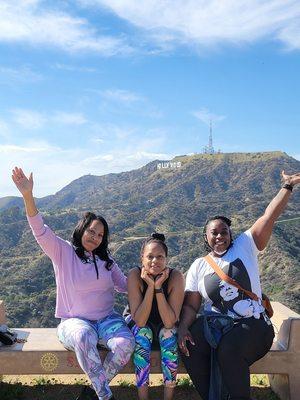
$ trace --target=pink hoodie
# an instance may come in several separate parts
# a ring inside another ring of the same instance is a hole
[[[49,256],[53,264],[57,288],[56,299],[56,308],[55,317],[62,318],[80,317],[92,320],[98,320],[108,315],[113,311],[114,301],[114,290],[125,293],[127,292],[127,279],[116,263],[113,263],[109,272],[105,267],[106,262],[96,257],[99,274],[99,279],[97,279],[95,268],[92,259],[85,263],[78,257],[71,243],[60,238],[44,223],[41,215],[37,214],[35,217],[27,217],[33,233],[38,243],[47,256]]]

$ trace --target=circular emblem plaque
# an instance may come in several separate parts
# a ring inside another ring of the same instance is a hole
[[[58,357],[53,353],[45,353],[41,358],[41,362],[40,362],[42,369],[48,372],[52,372],[53,371],[57,368],[58,364]]]

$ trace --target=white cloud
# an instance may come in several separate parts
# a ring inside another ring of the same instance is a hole
[[[46,141],[26,141],[21,144],[16,144],[12,143],[0,146],[0,168],[3,173],[3,184],[1,188],[0,196],[14,195],[18,195],[18,192],[11,181],[10,176],[10,171],[16,166],[21,166],[26,174],[34,173],[35,186],[34,191],[35,195],[39,197],[49,194],[53,194],[58,190],[80,175],[76,169],[77,160],[80,159],[81,149],[71,149],[65,150],[57,146],[53,146]]]
[[[0,83],[2,84],[25,83],[30,83],[37,82],[43,79],[42,75],[39,73],[34,72],[29,66],[22,66],[18,68],[13,68],[4,66],[0,66]]]
[[[39,129],[44,126],[46,122],[46,118],[40,113],[32,110],[20,109],[15,109],[10,111],[13,115],[14,122],[18,124],[20,126],[25,129],[31,129],[35,130]]]
[[[115,157],[111,154],[107,154],[103,155],[97,155],[92,157],[88,157],[84,159],[81,163],[86,166],[92,166],[97,163],[98,164],[100,163],[98,162],[109,161],[113,161]]]
[[[133,0],[77,0],[77,3],[91,8],[95,16],[95,7],[108,10],[137,28],[133,35],[122,33],[117,36],[102,35],[107,28],[100,19],[95,23],[75,14],[75,6],[72,14],[67,12],[66,2],[55,2],[55,5],[41,0],[2,0],[0,4],[0,42],[28,44],[35,46],[53,46],[67,52],[80,52],[84,51],[95,52],[105,56],[120,54],[128,55],[138,51],[145,53],[168,52],[178,46],[209,48],[228,43],[235,45],[254,42],[260,40],[274,40],[282,42],[288,50],[300,49],[300,2],[296,0],[241,0],[237,1],[231,0]],[[85,72],[94,72],[94,68],[75,67],[57,63],[55,68]]]
[[[95,124],[91,126],[91,130],[93,131],[95,136],[94,137],[99,135],[100,137],[100,141],[104,142],[104,138],[108,138],[112,140],[115,139],[122,140],[134,135],[136,133],[137,129],[137,128],[124,125],[119,125],[111,123],[105,123],[103,124]]]
[[[0,119],[0,137],[4,139],[8,139],[10,136],[10,130],[8,125],[5,121]]]
[[[88,122],[85,116],[81,113],[70,113],[61,111],[57,111],[50,113],[41,113],[33,110],[19,109],[15,109],[10,111],[13,116],[13,121],[20,126],[25,129],[37,130],[50,123],[58,125],[82,125]]]
[[[106,99],[112,101],[114,101],[124,103],[131,103],[141,101],[145,100],[144,99],[136,93],[124,90],[116,89],[110,89],[100,92],[101,96]]]
[[[120,140],[110,149],[99,154],[99,148],[95,146],[61,148],[50,145],[47,141],[34,141],[19,143],[11,143],[4,145],[0,145],[0,170],[3,171],[3,178],[0,190],[0,197],[11,195],[18,195],[17,190],[11,182],[10,176],[10,172],[15,165],[19,166],[23,168],[26,174],[34,172],[35,187],[34,192],[37,197],[53,194],[78,177],[89,174],[101,175],[126,171],[138,168],[155,159],[171,159],[174,155],[160,152],[153,150],[162,148],[163,143],[165,139],[163,135],[151,137],[151,132],[147,132],[149,137],[145,139],[138,140],[134,139],[125,141],[125,145],[120,145]]]
[[[155,41],[162,46],[178,45],[215,46],[225,42],[233,44],[248,43],[262,39],[273,39],[282,41],[289,48],[300,49],[300,2],[296,0],[270,0],[266,1],[256,0],[204,0],[143,0],[80,0],[80,3],[93,7],[97,5],[110,10],[119,17],[146,31],[150,40]]]
[[[89,140],[93,143],[100,144],[101,144],[105,142],[104,139],[98,137],[94,137]]]
[[[209,126],[210,124],[211,123],[215,123],[224,120],[226,117],[222,115],[218,115],[211,112],[207,109],[205,108],[201,108],[200,110],[192,112],[192,115],[204,123]]]
[[[12,145],[9,144],[5,145],[0,145],[0,153],[16,154],[21,153],[39,153],[49,151],[50,147],[48,146],[40,146],[42,147],[34,146],[24,146]],[[58,148],[52,147],[50,148],[54,149]]]
[[[88,67],[84,67],[80,66],[63,64],[59,63],[57,63],[53,65],[52,68],[60,70],[63,70],[72,72],[76,72],[91,73],[98,72],[98,70],[94,68]]]
[[[116,173],[130,170],[138,168],[143,166],[149,162],[158,159],[170,159],[174,157],[174,154],[159,153],[149,152],[147,149],[147,145],[142,147],[142,144],[138,150],[133,146],[127,146],[126,149],[117,149],[107,154],[103,155],[99,155],[87,157],[81,162],[80,161],[80,166],[84,168],[97,175],[101,174]]]
[[[52,119],[54,122],[67,125],[81,125],[86,123],[87,121],[83,114],[79,113],[72,113],[60,112],[56,112]]]
[[[100,36],[95,28],[90,25],[86,19],[72,16],[63,11],[59,11],[57,7],[52,9],[46,6],[44,1],[38,0],[2,0],[0,6],[0,42],[13,42],[28,43],[32,45],[49,46],[54,46],[68,52],[91,51],[99,53],[105,56],[111,56],[117,54],[131,53],[132,49],[126,44],[122,38],[118,38],[107,36]]]
[[[300,49],[300,21],[296,22],[298,23],[294,23],[281,30],[282,31],[279,33],[279,37],[285,44],[286,42],[287,50],[291,50]]]
[[[114,157],[112,154],[109,154],[102,156],[102,160],[107,161],[111,161],[115,158]]]
[[[139,151],[135,153],[127,156],[128,159],[137,160],[144,160],[142,161],[149,160],[147,161],[152,160],[158,159],[161,160],[167,160],[173,158],[173,155],[165,153],[150,153],[146,151]]]
[[[296,159],[300,161],[300,154],[293,154],[295,155],[292,154],[291,156]]]
[[[155,107],[150,102],[147,98],[136,93],[135,92],[121,89],[108,89],[101,91],[93,91],[102,97],[103,101],[101,108],[115,113],[115,112],[119,113],[124,111],[127,112],[137,112],[140,116],[144,116],[152,118],[157,119],[162,117],[162,112]],[[117,103],[118,107],[115,107]]]

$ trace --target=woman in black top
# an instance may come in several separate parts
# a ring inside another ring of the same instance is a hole
[[[148,393],[151,346],[153,341],[158,341],[160,346],[162,368],[165,386],[164,393],[164,400],[172,400],[178,365],[177,336],[175,324],[178,320],[184,296],[184,280],[181,272],[167,267],[167,257],[168,249],[165,243],[165,237],[161,234],[153,233],[143,244],[141,251],[141,260],[142,268],[133,268],[128,274],[128,296],[131,315],[125,318],[135,337],[136,345],[133,357],[135,368],[139,399],[148,400]]]

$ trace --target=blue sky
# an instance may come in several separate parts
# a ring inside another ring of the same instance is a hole
[[[200,152],[208,141],[209,121],[212,120],[214,147],[224,152],[252,152],[281,150],[300,160],[300,100],[300,2],[296,0],[202,0],[122,0],[76,0],[70,1],[2,0],[0,4],[0,164],[2,179],[0,197],[18,194],[11,182],[10,171],[14,165],[22,166],[27,173],[33,170],[36,184],[35,195],[42,196],[54,193],[74,179],[89,173],[99,175],[137,168],[154,159],[170,159],[176,155]]]

